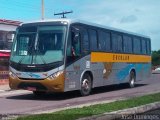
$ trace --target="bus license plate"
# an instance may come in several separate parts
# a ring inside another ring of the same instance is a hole
[[[27,90],[32,91],[36,91],[36,88],[34,87],[27,87]]]

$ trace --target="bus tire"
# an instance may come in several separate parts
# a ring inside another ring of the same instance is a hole
[[[80,92],[82,96],[86,96],[90,94],[92,87],[92,82],[91,78],[89,74],[84,74],[84,75],[81,81],[81,87]]]
[[[46,92],[42,91],[33,91],[34,96],[42,96],[46,94]]]
[[[131,71],[130,73],[129,82],[128,84],[130,88],[134,88],[135,86],[135,81],[136,79],[135,72]]]

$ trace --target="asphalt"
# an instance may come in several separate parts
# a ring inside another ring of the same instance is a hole
[[[159,120],[160,118],[160,107],[157,109],[153,109],[149,111],[142,113],[142,115],[159,115]]]

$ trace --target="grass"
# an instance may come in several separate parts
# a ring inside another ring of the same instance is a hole
[[[148,104],[151,103],[160,101],[160,93],[156,93],[156,94],[147,95],[139,97],[137,97],[126,100],[117,101],[109,103],[93,105],[86,107],[80,108],[76,108],[64,110],[52,113],[36,115],[32,115],[24,117],[20,117],[16,119],[19,120],[73,120],[84,117],[95,115],[101,114],[106,112],[110,112],[123,109],[135,107],[142,105]]]

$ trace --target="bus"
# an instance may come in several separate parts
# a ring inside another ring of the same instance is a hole
[[[92,88],[116,84],[126,83],[129,87],[133,88],[136,82],[142,80],[146,80],[151,74],[151,41],[149,37],[142,35],[117,29],[96,24],[80,20],[62,19],[55,19],[51,20],[36,21],[28,23],[24,23],[20,25],[17,29],[12,48],[10,60],[9,85],[11,89],[23,89],[33,91],[33,95],[40,95],[44,94],[48,92],[64,92],[76,90],[80,91],[81,95],[85,96],[91,93]]]
[[[9,66],[9,61],[11,49],[12,41],[14,39],[12,39],[14,35],[14,31],[7,31],[9,30],[5,28],[10,28],[10,29],[12,28],[6,26],[8,25],[8,26],[12,23],[7,22],[7,24],[5,20],[1,20],[0,18],[0,26],[1,24],[0,31],[0,85],[8,83]]]
[[[8,83],[8,77],[9,71],[8,73],[9,68],[9,64],[10,50],[0,50],[0,85]]]

